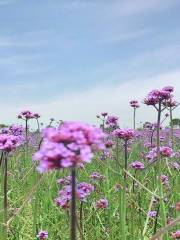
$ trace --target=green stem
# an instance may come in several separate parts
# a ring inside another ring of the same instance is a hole
[[[133,126],[135,130],[136,128],[136,108],[134,107],[133,121]]]
[[[71,180],[72,178],[71,182],[72,190],[71,196],[72,194],[71,205],[71,240],[76,240],[76,171],[74,166],[71,171]]]
[[[162,104],[160,100],[158,110],[157,128],[157,179],[158,177],[157,181],[158,189],[160,197],[160,214],[162,223],[163,224],[161,225],[165,227],[167,223],[166,216],[165,206],[163,198],[163,192],[162,183],[160,178],[161,174],[161,164],[160,147],[160,122],[161,118]],[[165,233],[164,240],[168,240],[168,235],[166,234]]]
[[[170,107],[170,120],[171,134],[172,148],[173,150],[174,144],[174,135],[173,122],[172,111],[172,107]]]

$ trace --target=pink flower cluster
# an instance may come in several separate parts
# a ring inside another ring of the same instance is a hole
[[[169,180],[168,176],[164,175],[161,175],[160,178],[162,182],[163,185],[168,185],[169,184]]]
[[[157,213],[157,211],[149,211],[148,214],[148,216],[153,218],[156,217]]]
[[[37,234],[37,238],[39,238],[41,240],[47,239],[48,237],[48,232],[46,231],[42,231],[42,230]]]
[[[164,146],[160,147],[160,155],[163,157],[172,157],[174,156],[174,152],[173,152],[172,148]],[[156,147],[151,150],[149,152],[146,156],[147,159],[151,161],[154,161],[157,157],[157,149]]]
[[[19,137],[11,135],[5,134],[1,134],[0,137],[0,150],[2,150],[8,152],[9,152],[15,149],[20,145],[20,141]]]
[[[118,119],[120,119],[116,116],[108,116],[106,120],[106,123],[108,127],[113,128],[117,127],[118,125]]]
[[[105,117],[109,114],[107,112],[103,112],[100,114],[104,117]]]
[[[96,150],[101,150],[105,148],[103,141],[103,139],[105,136],[101,129],[85,124],[77,122],[65,122],[57,129],[53,128],[49,128],[45,129],[44,134],[44,141],[42,145],[40,150],[34,155],[33,159],[40,161],[39,171],[43,172],[49,170],[69,167],[76,166],[85,162],[90,162],[93,156],[93,152]]]
[[[140,106],[137,100],[132,100],[129,102],[131,107],[135,108],[139,108]]]
[[[132,162],[130,165],[131,167],[137,170],[141,170],[144,169],[144,164],[143,163],[139,161],[134,161],[136,162]]]
[[[115,131],[114,129],[113,135],[117,137],[125,140],[126,141],[132,139],[134,136],[135,138],[135,131],[132,129],[116,129]]]
[[[71,176],[67,176],[63,178],[57,180],[56,182],[61,185],[70,185],[71,183]]]
[[[178,230],[170,235],[173,237],[171,238],[176,239],[180,239],[180,230]]]
[[[175,107],[178,103],[172,98],[169,99],[163,103],[164,106],[169,107]]]
[[[69,208],[69,204],[72,196],[71,195],[72,190],[71,192],[72,187],[70,185],[64,186],[62,190],[59,191],[59,197],[55,199],[55,201],[56,205],[62,207],[63,209],[68,208]],[[76,196],[79,200],[84,202],[91,193],[93,190],[94,192],[94,186],[88,183],[84,182],[77,184],[76,195]]]
[[[164,157],[173,157],[174,156],[174,152],[173,152],[172,148],[164,146],[160,147],[160,154]]]
[[[174,90],[174,88],[169,86],[167,87],[162,88],[164,89],[157,89],[153,90],[148,94],[144,100],[144,103],[147,105],[155,105],[159,103],[159,102],[163,102],[164,100],[166,101],[170,99],[171,98],[171,94]]]
[[[104,178],[106,177],[97,172],[93,172],[90,176],[91,179],[95,181],[98,180],[102,181],[102,180],[106,179]]]
[[[36,119],[40,118],[40,115],[38,113],[34,113],[28,110],[25,110],[21,112],[18,116],[19,119],[27,120],[35,118]]]
[[[98,209],[106,209],[107,208],[109,204],[107,199],[101,199],[97,201],[94,203],[95,208]]]

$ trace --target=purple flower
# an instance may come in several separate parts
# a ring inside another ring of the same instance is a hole
[[[109,204],[107,199],[101,199],[97,201],[94,203],[96,209],[106,209],[108,207],[108,203]]]
[[[161,90],[166,91],[167,91],[171,93],[174,91],[174,87],[170,86],[166,86]]]
[[[49,128],[45,129],[44,134],[44,141],[42,145],[40,150],[34,155],[34,160],[39,160],[40,162],[39,171],[43,172],[48,170],[55,169],[77,166],[85,162],[90,162],[93,155],[94,150],[101,150],[105,148],[103,141],[105,135],[102,130],[89,125],[76,122],[65,122],[57,129],[53,128]]]
[[[139,161],[136,161],[132,163],[131,162],[130,166],[135,169],[138,170],[144,169],[144,164],[143,163]]]
[[[70,185],[66,185],[68,186],[64,186],[59,192],[59,196],[55,200],[56,205],[62,207],[64,209],[69,208],[69,203],[71,199],[71,189],[72,189]],[[86,201],[87,197],[94,191],[94,186],[88,183],[84,182],[77,184],[76,193],[76,197],[82,202]]]
[[[108,116],[106,122],[107,126],[113,128],[117,127],[118,123],[118,117],[116,116]]]
[[[170,167],[174,168],[175,170],[179,170],[180,168],[180,164],[177,162],[171,162],[169,163]]]
[[[14,124],[10,126],[9,129],[9,133],[15,136],[21,136],[24,132],[24,127],[21,125],[16,125]]]
[[[107,140],[105,143],[106,148],[111,148],[113,145],[113,141],[111,140]]]
[[[102,175],[97,172],[93,172],[90,176],[91,179],[95,181],[98,180],[102,181],[103,180],[105,179],[105,176]]]
[[[163,105],[167,107],[175,107],[178,103],[172,98],[168,99],[167,101],[163,102]]]
[[[171,235],[173,239],[180,239],[180,230],[176,230],[178,231],[172,233]]]
[[[140,106],[137,100],[132,100],[129,102],[131,107],[135,108],[139,108]]]
[[[160,148],[160,154],[164,157],[173,157],[174,156],[174,152],[173,151],[170,147],[163,146],[161,147]]]
[[[92,191],[94,191],[94,186],[88,183],[84,182],[80,183],[77,185],[77,196],[81,201],[85,201],[88,196],[89,196]]]
[[[31,111],[27,110],[25,110],[21,112],[18,116],[19,119],[25,119],[23,120],[27,119],[25,120],[32,119],[34,118],[34,115]]]
[[[105,117],[109,114],[107,112],[103,112],[100,114],[104,117]]]
[[[19,137],[14,136],[12,135],[4,134],[0,134],[0,150],[5,150],[3,151],[9,152],[15,149],[20,145],[20,141]]]
[[[69,185],[71,182],[71,176],[67,176],[63,178],[57,180],[56,182],[61,185]]]
[[[40,114],[39,113],[35,113],[34,112],[33,117],[36,119],[40,118]]]
[[[153,218],[156,217],[157,213],[157,211],[149,211],[148,213],[148,217],[149,216]]]
[[[169,181],[168,176],[164,175],[161,175],[160,178],[162,182],[163,185],[168,185],[169,183]]]
[[[172,157],[174,156],[174,152],[173,151],[170,147],[163,146],[161,147],[160,148],[160,155],[163,157]],[[149,152],[146,156],[147,159],[151,161],[154,161],[157,157],[157,149],[156,147],[151,150]]]
[[[48,237],[48,232],[46,231],[41,230],[37,235],[37,239],[38,238],[41,240],[47,239]]]
[[[148,94],[144,100],[144,103],[147,105],[155,105],[159,103],[159,102],[163,102],[165,99],[165,101],[169,99],[171,97],[170,92],[169,90],[158,89],[154,89],[156,90],[153,90],[149,93]]]
[[[119,138],[126,140],[126,141],[132,139],[135,135],[135,131],[132,129],[116,129],[115,131],[114,129],[113,135]]]

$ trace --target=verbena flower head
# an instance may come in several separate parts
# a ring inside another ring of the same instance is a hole
[[[100,114],[104,117],[105,117],[109,114],[107,112],[103,112]]]
[[[28,119],[33,119],[34,118],[34,114],[30,111],[29,110],[25,110],[21,112],[18,116],[19,119],[30,120]]]
[[[144,103],[147,105],[155,105],[159,103],[159,102],[163,102],[164,100],[168,100],[171,96],[171,92],[168,90],[158,89],[154,89],[156,90],[153,90],[149,93],[148,94],[144,100]]]
[[[8,152],[9,152],[15,149],[20,145],[20,141],[18,140],[21,140],[17,137],[12,135],[4,134],[0,134],[0,150],[2,150]]]
[[[69,185],[65,186],[59,192],[59,197],[55,199],[55,202],[57,206],[59,206],[64,209],[69,208],[69,204],[72,197],[72,187]],[[81,202],[85,202],[87,198],[94,190],[94,186],[89,183],[83,182],[78,184],[77,185],[76,192],[76,196]]]
[[[97,201],[94,203],[95,208],[98,209],[105,209],[108,207],[108,203],[109,204],[107,199],[101,199]]]
[[[171,168],[173,168],[175,170],[180,170],[180,164],[177,162],[170,162],[169,164]]]
[[[170,147],[163,146],[161,147],[160,148],[160,153],[161,157],[172,157],[174,156],[174,152],[173,151]],[[157,157],[158,153],[157,155],[157,149],[156,147],[152,149],[151,149],[146,156],[147,159],[151,161],[154,161]]]
[[[157,213],[157,211],[149,211],[148,213],[148,217],[149,216],[153,218],[156,217]]]
[[[164,175],[161,175],[160,178],[162,182],[163,185],[168,185],[169,184],[169,180],[168,176]]]
[[[180,210],[180,202],[177,202],[175,208],[177,209],[175,210],[179,212]]]
[[[118,119],[120,119],[116,116],[108,116],[106,120],[106,123],[108,127],[114,128],[118,126]]]
[[[33,117],[36,119],[40,118],[40,114],[38,113],[33,113]]]
[[[172,98],[168,99],[167,101],[163,102],[163,105],[167,107],[175,107],[178,103]]]
[[[174,152],[173,152],[172,148],[164,146],[160,147],[160,154],[164,157],[173,157],[174,156]]]
[[[41,240],[47,239],[48,237],[48,232],[46,231],[41,230],[37,235],[37,239],[38,238]]]
[[[132,100],[129,102],[131,107],[135,108],[139,108],[140,106],[137,100]]]
[[[9,133],[15,136],[21,136],[24,132],[24,127],[21,125],[16,125],[14,124],[10,126],[9,129]]]
[[[174,87],[172,86],[166,86],[161,90],[166,91],[172,93],[174,91]]]
[[[63,178],[57,180],[56,182],[61,185],[70,185],[71,181],[72,176],[71,178],[71,176],[67,176]]]
[[[171,235],[173,239],[180,239],[180,230],[176,230],[178,231],[172,233]]]
[[[111,140],[107,140],[105,143],[106,148],[110,148],[113,147],[113,141]]]
[[[104,178],[106,177],[97,172],[93,172],[90,176],[91,179],[95,181],[98,180],[102,181],[102,180],[106,179]]]
[[[117,129],[113,131],[113,135],[119,138],[126,140],[126,141],[132,139],[135,135],[135,131],[132,129]]]
[[[144,164],[143,163],[139,161],[136,161],[132,163],[131,162],[130,166],[135,169],[138,170],[144,169]]]
[[[77,185],[77,196],[81,201],[85,201],[86,199],[91,193],[92,192],[94,191],[94,186],[88,183],[84,182],[80,183]]]
[[[39,171],[43,172],[48,170],[55,169],[70,167],[86,162],[90,162],[93,156],[94,150],[100,150],[104,149],[103,139],[105,135],[102,130],[92,126],[85,124],[77,122],[65,122],[57,129],[53,128],[49,128],[45,129],[44,134],[44,141],[42,145],[40,150],[34,155],[33,159],[40,161]]]

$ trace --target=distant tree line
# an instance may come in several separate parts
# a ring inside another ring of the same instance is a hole
[[[173,119],[172,120],[172,125],[174,126],[178,126],[180,129],[180,118],[175,118]]]
[[[8,126],[4,124],[0,124],[0,128],[3,128],[8,127]]]

